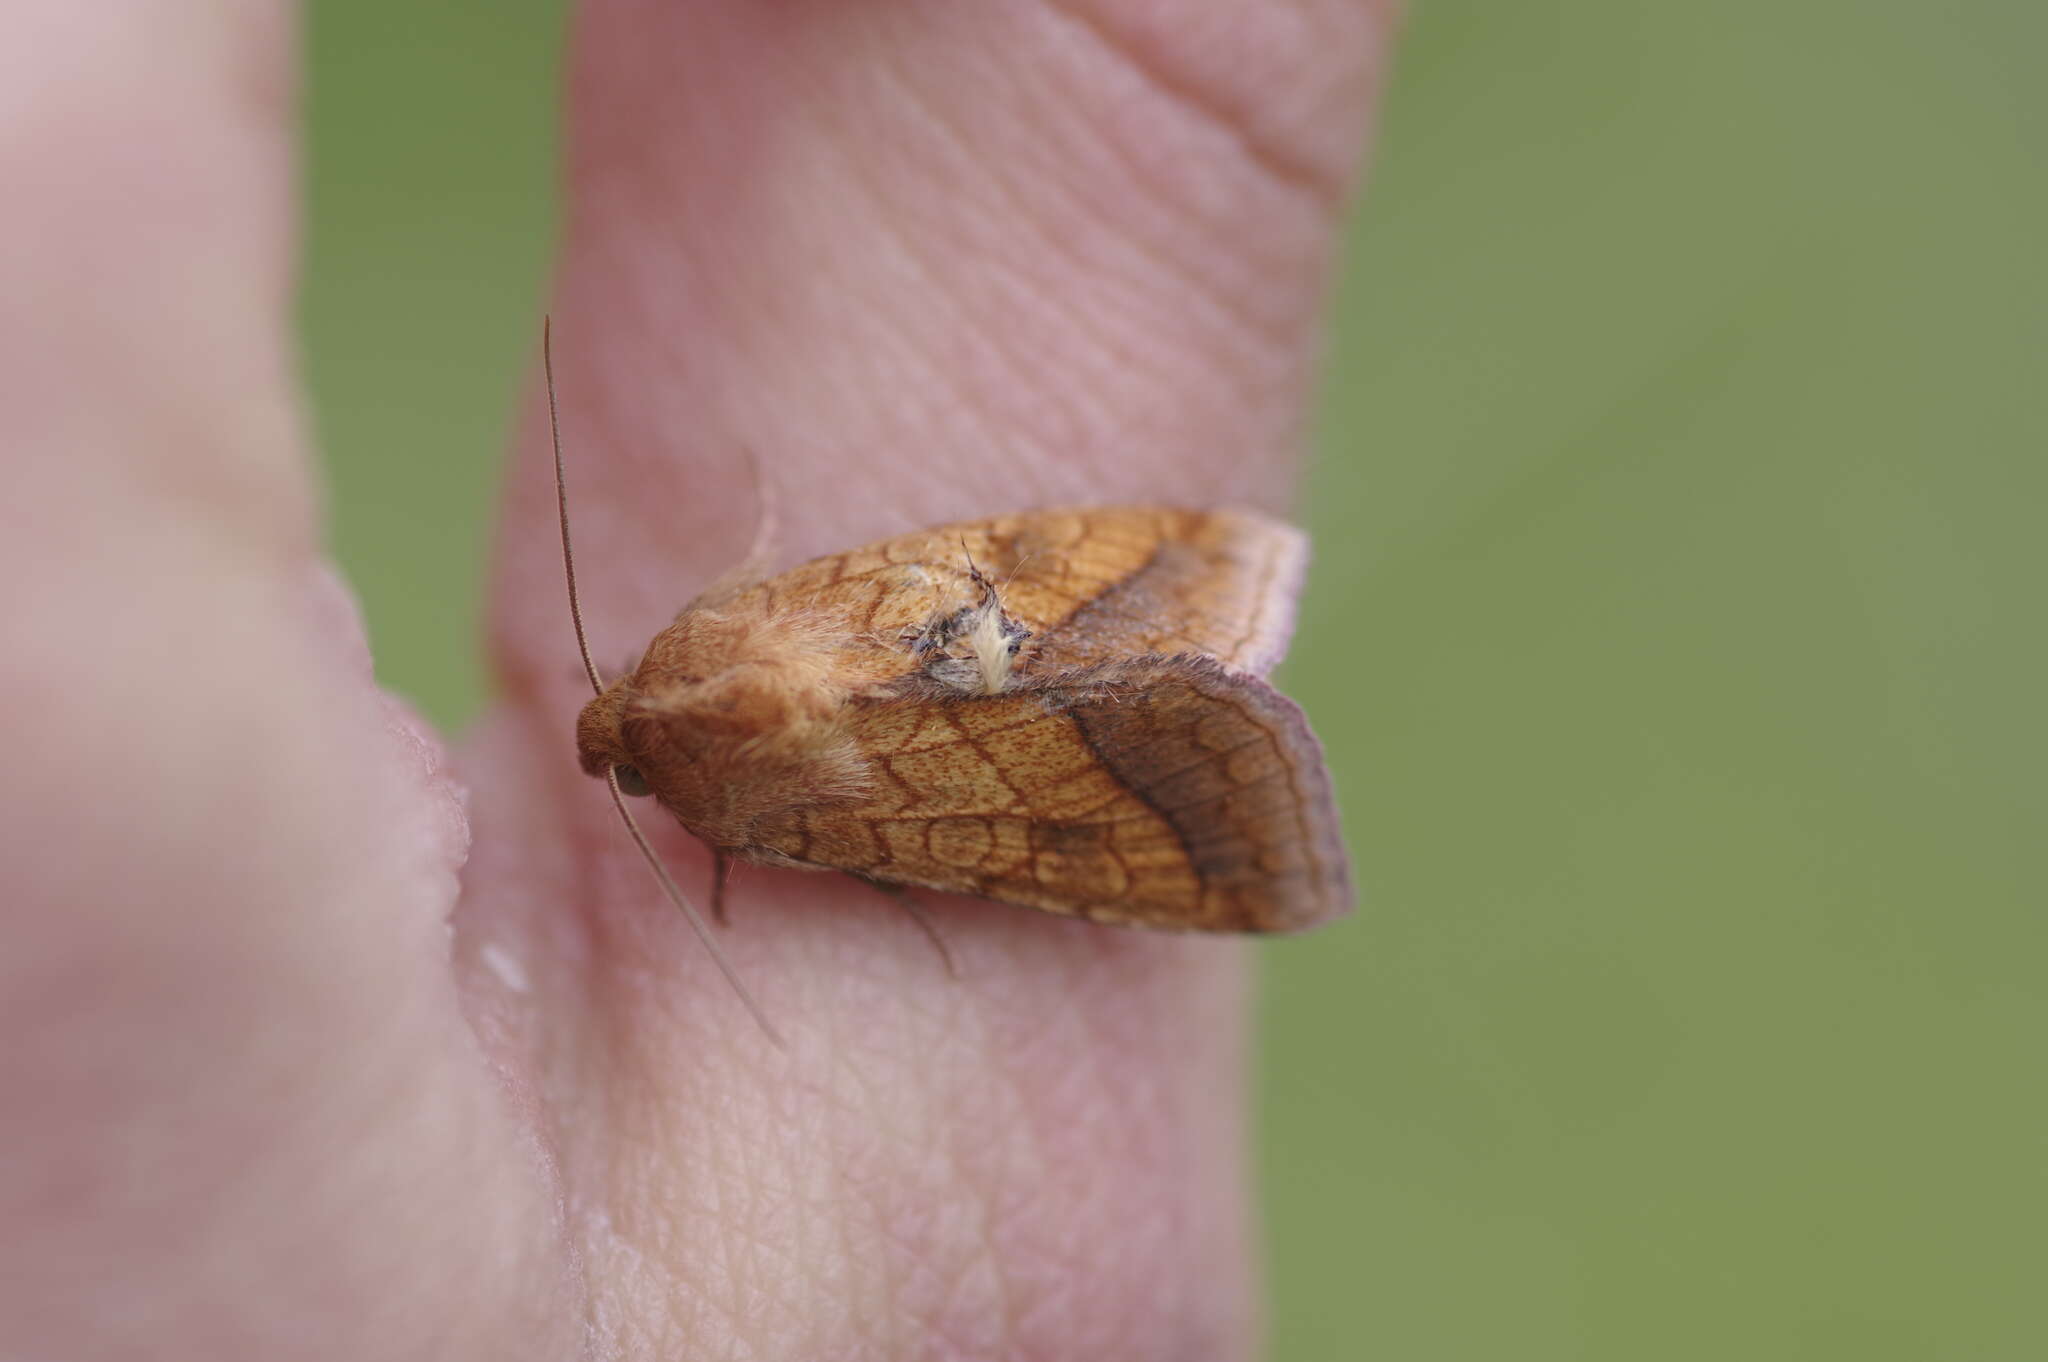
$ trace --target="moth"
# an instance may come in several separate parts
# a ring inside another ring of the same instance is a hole
[[[961,893],[1119,926],[1234,933],[1294,932],[1348,911],[1351,877],[1322,752],[1300,709],[1263,679],[1285,651],[1307,552],[1303,532],[1253,512],[1128,506],[1022,512],[896,536],[758,580],[717,586],[685,606],[628,672],[604,683],[584,655],[595,696],[580,712],[575,735],[582,770],[607,781],[630,824],[623,795],[650,797],[714,850],[715,860],[847,872],[880,886]],[[561,521],[572,608],[582,643],[564,501]]]

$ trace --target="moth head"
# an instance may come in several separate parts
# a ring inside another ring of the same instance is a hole
[[[585,773],[600,780],[613,772],[623,794],[637,798],[659,793],[665,803],[693,810],[704,794],[695,786],[717,778],[717,771],[699,769],[712,746],[737,719],[744,726],[752,716],[736,715],[721,703],[720,687],[699,682],[647,687],[631,676],[618,679],[583,708],[576,725],[579,762]]]
[[[847,685],[832,673],[830,657],[802,629],[760,620],[738,620],[702,612],[687,612],[655,639],[633,674],[616,679],[582,708],[577,727],[579,762],[596,779],[616,771],[623,794],[651,794],[699,836],[713,836],[756,803],[777,799],[785,781],[831,783],[805,773],[842,744]]]
[[[577,721],[577,742],[579,763],[586,774],[602,779],[608,770],[617,770],[621,791],[630,796],[643,796],[651,792],[626,745],[622,719],[630,698],[628,677],[614,681],[584,707]]]

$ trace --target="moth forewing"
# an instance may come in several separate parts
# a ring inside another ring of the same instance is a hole
[[[1024,513],[907,535],[804,564],[706,609],[688,610],[651,642],[637,671],[586,706],[578,735],[586,770],[632,769],[689,830],[729,858],[847,871],[876,882],[956,891],[1107,922],[1187,930],[1276,932],[1314,924],[1349,906],[1349,876],[1320,752],[1298,710],[1250,670],[1276,661],[1289,629],[1302,554],[1300,532],[1250,513],[1130,507]]]

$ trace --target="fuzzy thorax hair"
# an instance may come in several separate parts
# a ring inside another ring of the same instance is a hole
[[[834,671],[834,638],[825,626],[804,616],[689,611],[654,639],[636,670],[614,681],[584,707],[578,721],[579,758],[586,773],[601,777],[608,767],[619,767],[623,782],[659,791],[662,803],[714,845],[735,850],[748,845],[751,824],[766,811],[857,796],[870,783],[866,764],[846,730],[844,712],[851,692]]]

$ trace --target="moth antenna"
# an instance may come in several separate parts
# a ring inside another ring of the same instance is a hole
[[[607,769],[607,782],[614,805],[633,839],[670,899],[681,912],[727,982],[764,1033],[777,1048],[788,1049],[787,1044],[742,982],[699,914],[683,894],[657,856],[627,806],[614,768]]]
[[[657,857],[626,804],[615,766],[606,771],[607,787],[615,807],[626,828],[671,901],[677,906],[731,988],[760,1028],[779,1049],[787,1045],[743,983],[699,916]],[[558,504],[558,515],[570,609],[581,658],[594,692],[601,694],[604,688],[593,662],[580,609],[580,598],[576,585],[551,344],[551,317],[546,317],[543,330],[543,356]]]
[[[989,595],[995,592],[994,584],[980,571],[963,535],[959,542],[969,567],[971,580],[982,587],[985,601]]]
[[[763,459],[749,447],[746,452],[756,498],[756,518],[754,535],[744,562],[751,575],[758,575],[765,572],[779,532],[779,502],[776,484],[769,478]]]
[[[690,601],[687,610],[717,608],[735,596],[757,585],[765,577],[779,530],[778,500],[774,485],[758,455],[747,449],[746,455],[756,494],[756,520],[752,542],[744,558],[716,578]]]
[[[573,560],[558,409],[551,351],[551,316],[544,318],[543,341],[544,369],[552,440],[560,532],[571,616],[583,663],[594,692],[601,695],[603,686],[593,662],[581,613]]]

